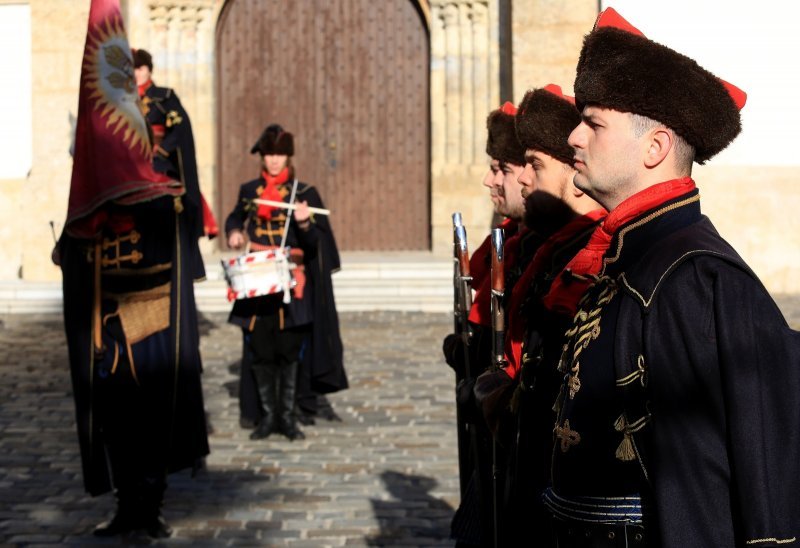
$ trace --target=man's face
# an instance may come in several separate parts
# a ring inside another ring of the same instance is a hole
[[[519,177],[519,182],[522,188],[522,195],[526,198],[534,192],[539,191],[546,192],[560,199],[564,199],[572,183],[570,179],[574,172],[560,161],[546,153],[532,149],[528,149],[525,156],[526,163]]]
[[[502,187],[502,171],[500,167],[500,161],[495,159],[491,159],[490,168],[485,176],[482,184],[488,188],[490,192],[490,198],[493,204],[496,213],[500,213],[500,209],[504,206],[505,198],[501,195]]]
[[[583,108],[582,121],[570,134],[568,142],[575,150],[575,170],[574,184],[609,210],[613,209],[620,202],[631,195],[637,181],[637,168],[640,164],[642,155],[642,141],[634,136],[630,114],[590,105]]]
[[[518,180],[524,168],[522,166],[506,162],[501,162],[502,182],[502,187],[501,191],[504,198],[504,203],[501,209],[498,213],[516,220],[521,220],[524,215],[525,207],[522,192],[522,186]]]
[[[150,81],[151,72],[147,65],[142,65],[142,66],[134,68],[134,73],[137,86],[145,85],[149,79]]]
[[[267,173],[273,177],[278,175],[286,167],[288,159],[287,155],[268,154],[263,156],[264,164]]]

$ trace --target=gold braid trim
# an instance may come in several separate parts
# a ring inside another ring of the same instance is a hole
[[[574,325],[565,334],[567,341],[571,341],[572,355],[570,360],[569,354],[570,342],[565,344],[559,363],[558,369],[565,374],[569,373],[570,377],[567,383],[570,399],[574,399],[581,386],[579,375],[580,371],[580,356],[593,340],[597,339],[601,332],[600,324],[601,320],[601,313],[604,306],[610,302],[617,293],[618,287],[615,281],[609,277],[595,279],[595,284],[601,283],[605,285],[597,297],[594,307],[590,310],[579,310],[574,317]],[[554,410],[559,413],[564,400],[563,393],[556,402]]]
[[[644,357],[640,354],[637,359],[637,370],[630,374],[620,379],[617,379],[615,383],[617,387],[621,387],[626,386],[634,382],[639,379],[643,387],[646,386],[646,370],[644,362]]]
[[[619,445],[615,453],[615,457],[619,460],[624,461],[633,461],[636,457],[636,452],[633,445],[632,435],[640,430],[649,423],[651,416],[647,415],[629,424],[624,414],[621,414],[615,422],[614,427],[616,431],[623,433],[623,439]]]
[[[746,541],[746,545],[751,545],[769,542],[773,542],[777,544],[787,544],[796,542],[796,537],[785,539],[779,539],[772,537],[771,538],[755,539]]]
[[[631,231],[657,218],[666,213],[700,200],[700,194],[696,195],[681,201],[677,202],[658,210],[634,223],[627,226],[619,232],[618,243],[615,255],[604,260],[603,271],[604,273],[607,266],[619,260],[623,247],[625,236]]]

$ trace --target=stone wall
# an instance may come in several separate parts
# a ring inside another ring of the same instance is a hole
[[[431,144],[432,237],[434,252],[444,259],[451,250],[451,212],[462,211],[473,248],[487,235],[492,213],[486,190],[480,183],[487,167],[485,119],[489,111],[499,106],[498,0],[431,0],[423,9],[429,21],[431,49]],[[89,0],[38,0],[30,3],[33,88],[33,166],[28,178],[1,181],[0,213],[5,221],[0,228],[0,280],[57,280],[61,276],[49,259],[53,243],[49,223],[52,219],[60,233],[65,218],[71,168],[71,116],[76,115],[79,80],[89,6]],[[697,168],[695,173],[703,198],[703,206],[722,234],[742,253],[770,290],[783,293],[800,292],[800,219],[794,213],[800,205],[800,194],[793,189],[800,174],[800,167],[723,167],[711,165]],[[150,49],[154,56],[156,82],[176,88],[191,117],[197,146],[201,188],[212,204],[215,190],[214,59],[214,33],[223,0],[123,0],[122,7],[131,45]],[[571,92],[575,64],[583,35],[590,30],[598,9],[596,0],[513,0],[512,5],[512,46],[514,102],[518,102],[527,89],[555,81]],[[206,241],[204,252],[214,248]]]
[[[72,119],[77,115],[77,92],[79,85],[81,64],[87,29],[89,2],[77,2],[73,0],[38,0],[31,3],[31,16],[33,144],[33,165],[29,176],[25,181],[4,182],[0,211],[15,237],[3,239],[2,262],[2,279],[7,280],[11,270],[16,270],[24,280],[51,280],[60,278],[60,272],[50,261],[53,240],[49,223],[53,219],[59,234],[66,214],[72,163],[69,149],[72,138]]]
[[[575,70],[584,35],[591,30],[597,15],[597,2],[593,0],[515,0],[513,4],[512,19],[512,41],[514,100],[518,103],[528,89],[554,83],[560,85],[564,91],[571,94],[575,75]]]

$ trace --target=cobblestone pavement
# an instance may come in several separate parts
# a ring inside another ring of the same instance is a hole
[[[440,359],[440,341],[451,325],[447,314],[373,312],[341,314],[351,389],[329,397],[345,422],[304,427],[308,439],[291,443],[276,435],[261,443],[248,440],[248,432],[238,427],[237,376],[240,333],[225,322],[225,315],[211,315],[203,323],[202,349],[205,367],[204,384],[207,411],[213,430],[207,470],[192,480],[187,473],[171,476],[164,514],[176,532],[172,539],[158,543],[136,536],[102,541],[91,536],[92,527],[109,515],[114,503],[110,494],[92,499],[83,492],[63,329],[60,316],[5,316],[0,322],[0,546],[65,546],[153,544],[207,546],[452,546],[448,538],[449,523],[458,501],[458,489],[453,406],[453,378]],[[800,328],[800,297],[777,298],[792,327]]]
[[[225,323],[225,315],[207,316],[201,327],[206,407],[213,431],[206,471],[193,479],[186,473],[172,475],[163,513],[175,531],[173,538],[156,543],[138,535],[109,540],[93,538],[91,529],[110,514],[114,503],[112,495],[90,498],[83,490],[63,325],[60,316],[4,316],[0,334],[0,546],[64,546],[152,544],[206,546],[451,546],[448,526],[459,500],[453,401],[453,376],[441,359],[440,342],[452,324],[448,314],[374,312],[341,314],[346,364],[351,388],[328,397],[344,422],[317,421],[317,425],[304,427],[306,440],[290,442],[277,434],[264,441],[251,441],[238,424],[237,379],[241,340],[239,329]]]

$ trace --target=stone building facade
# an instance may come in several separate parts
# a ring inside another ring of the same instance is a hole
[[[570,90],[583,35],[590,30],[601,5],[597,0],[393,0],[416,2],[428,26],[430,50],[430,206],[432,254],[445,260],[451,249],[451,212],[462,211],[473,248],[488,231],[492,211],[480,182],[488,165],[484,151],[486,114],[507,99],[517,103],[527,89],[555,82]],[[30,48],[30,112],[32,161],[25,174],[0,174],[0,213],[5,221],[0,228],[0,281],[58,279],[59,272],[49,261],[52,239],[50,221],[59,232],[65,215],[71,169],[71,124],[77,109],[78,87],[90,0],[0,0],[0,17],[13,7],[28,7],[29,24]],[[705,211],[774,292],[800,293],[800,219],[792,213],[800,207],[800,193],[792,188],[800,172],[800,161],[794,165],[715,166],[713,162],[697,168],[695,174],[703,195]],[[220,14],[227,0],[120,0],[130,43],[154,53],[154,81],[176,89],[191,117],[195,134],[201,188],[206,196],[214,196],[216,187],[215,34]],[[204,242],[204,251],[213,252],[215,247]]]

